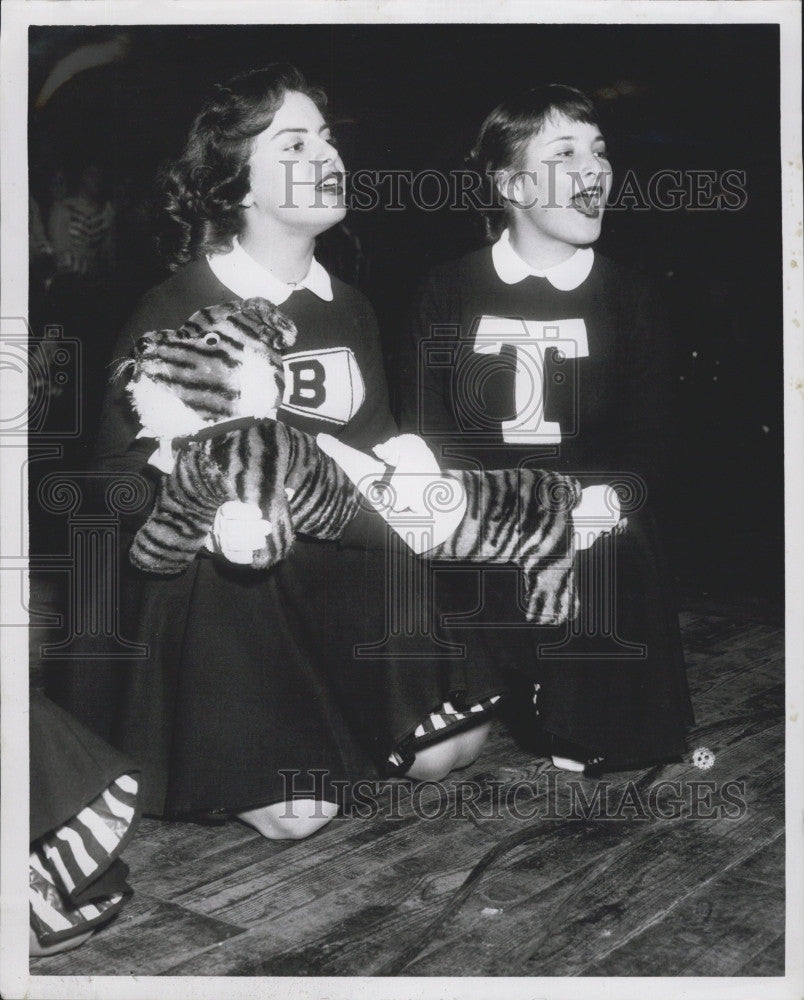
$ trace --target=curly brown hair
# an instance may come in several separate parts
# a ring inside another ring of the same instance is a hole
[[[273,64],[263,68],[238,75],[224,84],[216,85],[211,96],[193,121],[184,150],[179,159],[163,171],[161,178],[165,227],[159,241],[160,251],[172,270],[207,254],[230,249],[234,237],[240,235],[244,224],[241,203],[250,190],[249,162],[255,138],[270,126],[287,93],[298,92],[310,97],[322,111],[327,102],[323,91],[310,85],[296,68],[287,64]]]

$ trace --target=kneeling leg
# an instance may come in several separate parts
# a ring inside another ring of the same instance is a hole
[[[420,780],[440,780],[456,768],[462,768],[473,762],[479,754],[488,736],[490,729],[490,721],[473,727],[422,749],[417,752],[413,763],[407,771],[406,776]]]
[[[289,801],[285,801],[238,813],[238,818],[254,828],[265,837],[272,840],[288,839],[299,840],[309,837],[330,822],[338,812],[338,804],[327,800],[300,799]]]

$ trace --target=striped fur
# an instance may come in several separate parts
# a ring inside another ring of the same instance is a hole
[[[453,471],[448,474],[459,480],[467,495],[467,512],[455,531],[447,540],[426,554],[430,559],[519,565],[523,571],[527,619],[542,624],[558,624],[575,617],[578,607],[572,572],[572,548],[571,513],[581,497],[580,483],[573,478],[553,472],[520,468],[516,469],[477,471]]]
[[[234,499],[257,504],[273,528],[264,548],[254,553],[253,567],[266,568],[287,555],[297,529],[320,538],[337,538],[357,509],[358,499],[341,470],[322,454],[310,437],[270,418],[246,428],[181,443],[173,471],[163,477],[155,509],[135,538],[129,556],[136,568],[159,574],[175,574],[185,569],[203,546],[219,505]],[[156,436],[171,439],[177,434],[192,435],[218,421],[247,416],[266,417],[280,403],[284,386],[281,353],[295,342],[296,330],[292,322],[266,300],[257,298],[209,307],[194,314],[180,329],[155,331],[141,336],[132,362],[135,371],[127,390],[144,426]]]
[[[273,419],[261,419],[250,426],[182,443],[172,473],[164,476],[155,510],[135,538],[129,555],[136,568],[159,574],[175,574],[185,569],[203,546],[219,506],[230,499],[256,503],[273,528],[264,548],[255,552],[252,566],[266,569],[287,555],[297,532],[324,539],[339,538],[363,501],[338,464],[320,450],[311,436]],[[426,555],[430,559],[519,564],[523,572],[527,618],[538,623],[561,623],[575,616],[578,607],[571,574],[571,511],[581,498],[578,480],[554,473],[523,469],[450,472],[467,493],[467,512],[453,535]],[[266,360],[281,400],[282,384],[281,351],[296,339],[293,325],[266,301],[254,299],[201,310],[179,330],[148,334],[135,363],[135,376],[129,389],[145,426],[158,431],[159,413],[147,412],[148,401],[157,397],[135,389],[143,381],[171,388],[200,428],[222,419],[253,415],[253,405],[244,413],[244,395],[253,402],[254,392],[241,390],[245,370],[253,380],[255,358]],[[170,414],[174,428],[182,415]]]
[[[296,330],[292,322],[266,300],[254,298],[241,303],[235,302],[207,307],[192,315],[179,330],[160,330],[144,334],[137,341],[132,359],[126,364],[134,369],[127,391],[145,426],[162,438],[191,433],[212,422],[239,416],[267,417],[281,399],[285,381],[280,354],[295,342]]]
[[[265,546],[254,553],[252,564],[256,569],[265,569],[287,556],[297,531],[319,538],[338,539],[358,509],[360,498],[340,468],[320,450],[310,436],[281,422],[266,420],[245,428],[190,445],[179,452],[173,471],[164,477],[155,509],[135,538],[129,553],[131,562],[140,570],[165,575],[182,572],[202,548],[219,506],[231,499],[257,504],[272,527]]]

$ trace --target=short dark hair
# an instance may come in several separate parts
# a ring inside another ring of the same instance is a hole
[[[182,156],[161,174],[165,228],[160,241],[160,249],[172,269],[210,253],[231,249],[233,238],[241,234],[244,220],[241,203],[250,190],[249,163],[254,139],[269,126],[288,92],[307,94],[322,111],[327,100],[322,90],[310,86],[296,68],[287,64],[273,64],[237,76],[217,87],[193,121]]]
[[[521,158],[531,137],[540,131],[552,116],[561,115],[572,121],[599,126],[599,116],[593,103],[584,93],[572,87],[559,84],[548,84],[526,90],[497,105],[487,116],[481,126],[467,161],[470,167],[479,174],[485,191],[482,213],[487,238],[492,241],[499,236],[505,225],[504,203],[497,190],[494,177],[500,170],[521,167]]]

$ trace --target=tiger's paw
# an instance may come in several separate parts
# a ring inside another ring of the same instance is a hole
[[[271,547],[265,543],[272,530],[271,522],[263,518],[260,508],[257,504],[234,500],[225,502],[217,510],[211,533],[212,551],[223,556],[230,562],[240,565],[251,565],[257,568],[265,568],[275,561],[271,553]]]

